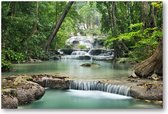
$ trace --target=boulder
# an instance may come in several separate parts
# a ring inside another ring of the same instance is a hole
[[[2,103],[2,108],[5,109],[16,109],[18,106],[18,99],[16,97],[16,91],[17,90],[13,89],[9,88],[11,89],[4,89],[3,88],[1,97]]]
[[[101,65],[94,63],[83,63],[85,64],[81,64],[80,66],[85,67],[99,67]]]
[[[65,89],[69,88],[69,80],[67,80],[65,79],[69,77],[64,76],[50,75],[44,74],[39,75],[33,76],[33,82],[40,84],[42,87],[48,87],[54,89]]]
[[[17,109],[18,105],[18,99],[16,97],[9,95],[3,95],[2,93],[1,97],[2,101],[2,107],[1,105],[2,109]]]
[[[44,95],[45,91],[45,89],[41,86],[38,84],[33,82],[27,81],[26,83],[22,83],[18,86],[16,90],[17,92],[17,97],[19,104],[20,105],[30,103],[33,101],[38,100]]]
[[[131,96],[138,99],[147,100],[162,100],[163,96],[163,89],[162,91],[163,87],[162,87],[163,85],[162,84],[158,84],[154,85],[156,84],[146,83],[141,83],[143,84],[139,84],[136,86],[132,86],[130,90],[130,96]]]
[[[68,80],[60,79],[47,79],[46,82],[46,86],[52,89],[68,89],[69,87],[69,81]]]

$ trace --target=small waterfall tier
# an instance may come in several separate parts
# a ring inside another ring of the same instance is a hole
[[[108,83],[104,83],[99,81],[85,81],[71,80],[69,85],[69,89],[84,90],[97,90],[111,93],[123,95],[128,96],[130,96],[130,87],[129,87],[122,85],[116,85]]]

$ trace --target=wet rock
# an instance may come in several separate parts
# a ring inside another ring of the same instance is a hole
[[[31,63],[38,63],[43,62],[39,59],[33,59],[31,58],[26,62]]]
[[[147,100],[162,100],[163,94],[162,85],[157,85],[149,83],[144,83],[140,84],[137,84],[137,86],[132,86],[130,90],[130,96],[131,96],[138,99]]]
[[[45,91],[45,89],[43,87],[36,83],[32,82],[25,82],[27,83],[22,83],[18,86],[16,90],[17,92],[17,96],[19,103],[19,105],[30,103],[33,101],[38,100],[44,95]]]
[[[62,57],[59,55],[54,55],[49,58],[51,60],[58,60]]]
[[[69,48],[70,49],[63,49],[59,50],[61,51],[66,55],[70,55],[74,50]]]
[[[85,67],[99,67],[101,65],[94,63],[83,63],[85,64],[81,64],[80,66]]]
[[[79,58],[77,59],[82,60],[90,60],[92,58],[89,56],[79,56]]]
[[[2,107],[1,105],[2,109],[16,109],[18,106],[18,99],[16,97],[9,95],[3,95],[2,93],[1,97],[2,103]]]
[[[56,79],[47,79],[46,82],[46,86],[52,89],[68,89],[69,87],[69,81],[68,80]]]
[[[89,54],[92,55],[99,55],[105,51],[106,50],[98,49],[94,49],[90,50]]]
[[[68,88],[68,81],[65,79],[69,77],[64,76],[50,75],[44,74],[40,74],[42,75],[34,76],[33,77],[33,82],[40,84],[42,87],[56,88],[60,89],[64,89]],[[53,85],[56,84],[55,86]],[[62,84],[62,88],[61,86]]]

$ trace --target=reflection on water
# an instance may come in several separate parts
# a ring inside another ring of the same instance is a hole
[[[48,109],[86,109],[110,109],[119,108],[117,109],[123,108],[127,109],[128,108],[162,108],[158,105],[155,105],[141,101],[136,100],[131,98],[132,97],[128,97],[120,95],[107,93],[99,91],[91,91],[73,90],[67,90],[63,91],[57,90],[46,90],[46,92],[44,96],[41,99],[30,104],[19,107],[20,109],[24,108],[25,109]]]
[[[15,71],[8,73],[1,73],[4,75],[24,74],[32,74],[47,73],[52,74],[61,73],[66,74],[69,76],[79,78],[94,78],[98,79],[102,78],[107,79],[112,79],[116,78],[127,77],[130,72],[129,68],[131,67],[128,65],[121,64],[117,64],[100,61],[96,61],[96,63],[100,64],[100,67],[84,67],[80,66],[81,64],[91,62],[88,60],[89,61],[83,60],[84,61],[78,60],[60,60],[58,61],[48,61],[40,63],[22,64],[17,64],[13,65],[15,70]]]

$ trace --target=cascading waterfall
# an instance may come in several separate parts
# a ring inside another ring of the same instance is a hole
[[[69,85],[69,89],[85,90],[97,90],[106,92],[118,94],[128,96],[130,96],[130,92],[128,91],[130,91],[130,87],[129,87],[122,85],[116,85],[108,83],[103,83],[99,81],[85,81],[71,80]]]

